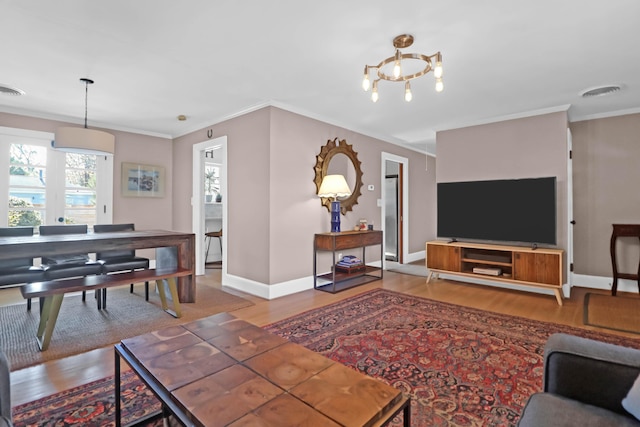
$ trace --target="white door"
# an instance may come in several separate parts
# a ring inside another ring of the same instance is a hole
[[[0,133],[0,170],[7,179],[0,180],[0,197],[5,200],[0,205],[0,226],[35,226],[46,224],[86,224],[90,227],[95,224],[111,222],[112,210],[113,160],[111,156],[102,156],[63,152],[50,147],[50,139],[46,135],[27,136],[16,134],[5,129],[5,133]]]

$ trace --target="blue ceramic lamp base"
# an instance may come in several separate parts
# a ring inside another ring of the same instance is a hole
[[[331,201],[331,232],[340,232],[340,216],[341,212],[340,201]]]

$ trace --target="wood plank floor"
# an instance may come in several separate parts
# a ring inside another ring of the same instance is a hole
[[[584,295],[588,292],[607,292],[577,287],[572,288],[571,298],[566,300],[564,306],[560,307],[553,296],[436,279],[427,285],[424,277],[414,276],[385,271],[384,279],[335,294],[309,290],[269,301],[224,287],[227,292],[241,296],[254,302],[253,306],[233,311],[234,315],[260,326],[268,324],[314,308],[326,305],[375,288],[382,288],[437,300],[490,311],[611,333],[617,332],[582,325]],[[109,346],[78,355],[11,372],[12,406],[24,403],[113,374],[114,356],[113,348]],[[197,285],[221,288],[220,279],[221,270],[207,270],[206,276],[198,276]],[[0,290],[0,305],[25,302],[16,289]],[[633,337],[638,335],[619,333],[617,334]]]

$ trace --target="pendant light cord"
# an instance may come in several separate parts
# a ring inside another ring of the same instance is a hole
[[[85,81],[85,114],[84,127],[86,130],[87,126],[87,121],[88,103],[88,85],[89,83],[86,79]]]

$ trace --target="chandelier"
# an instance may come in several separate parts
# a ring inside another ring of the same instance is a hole
[[[440,93],[444,88],[442,77],[443,73],[442,62],[442,56],[440,52],[434,54],[429,56],[415,53],[403,53],[399,50],[412,46],[414,39],[412,35],[404,34],[398,36],[393,39],[393,44],[396,50],[395,55],[385,59],[375,66],[369,65],[365,66],[363,83],[362,84],[364,90],[368,91],[371,86],[372,88],[371,98],[373,102],[377,102],[379,98],[378,91],[378,81],[383,80],[395,82],[405,82],[405,101],[409,102],[413,99],[410,85],[410,81],[433,71],[435,79],[435,90]],[[385,71],[386,66],[393,63],[393,69]],[[371,73],[376,77],[371,85]],[[419,64],[419,68],[415,68],[415,63]]]

